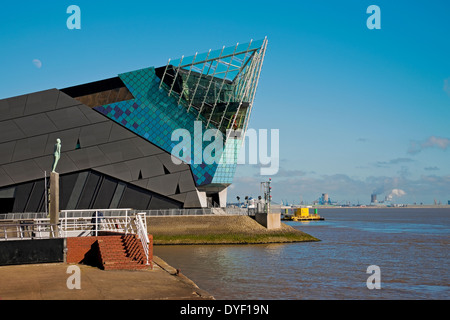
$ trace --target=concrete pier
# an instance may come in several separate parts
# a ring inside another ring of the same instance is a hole
[[[50,199],[49,209],[50,223],[53,224],[58,224],[59,220],[59,202],[60,198],[59,193],[59,174],[56,172],[51,172],[50,177],[50,196],[49,201]]]
[[[280,229],[281,227],[281,214],[279,213],[256,213],[256,221],[263,226],[269,230]]]

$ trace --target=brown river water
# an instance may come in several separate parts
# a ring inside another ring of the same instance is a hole
[[[340,208],[340,209],[319,209],[319,213],[326,221],[306,222],[285,222],[293,227],[315,236],[320,242],[286,244],[247,245],[187,246],[154,246],[154,254],[160,257],[191,279],[202,289],[206,290],[218,300],[302,300],[307,299],[320,300],[325,299],[329,300],[342,299],[350,300],[371,299],[450,299],[449,256],[450,232],[450,209],[425,209],[391,208],[384,209]],[[367,268],[374,265],[379,267],[378,279],[381,289],[368,290],[367,281],[372,274],[367,272]]]

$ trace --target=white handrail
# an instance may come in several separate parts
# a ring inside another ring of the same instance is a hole
[[[137,229],[138,237],[140,238],[146,257],[146,265],[149,265],[149,240],[147,231],[145,213],[138,213],[136,216],[135,221]]]

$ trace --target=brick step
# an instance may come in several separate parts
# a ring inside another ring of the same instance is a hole
[[[116,259],[127,259],[127,260],[130,258],[125,255],[121,254],[106,254],[102,253],[101,255],[103,258]]]
[[[117,265],[126,266],[143,265],[144,263],[129,261],[118,261],[116,260],[110,261],[107,260],[103,262],[103,265],[110,265],[108,266],[114,265],[119,266]]]
[[[105,261],[130,261],[130,259],[126,257],[116,256],[102,256],[102,260]]]
[[[149,266],[132,266],[128,267],[116,266],[109,266],[102,268],[106,271],[111,270],[144,270],[149,268]]]
[[[135,270],[149,268],[146,264],[145,254],[140,241],[135,235],[128,235],[120,237],[113,237],[106,239],[99,240],[99,249],[103,267],[104,270],[118,270],[122,269],[127,270]]]
[[[108,259],[103,261],[103,264],[131,264],[142,264],[143,262],[134,261],[126,260],[111,259],[111,260]]]
[[[125,246],[122,245],[118,246],[105,245],[101,245],[99,246],[103,249],[116,250],[125,250]]]
[[[142,266],[146,264],[144,263],[132,262],[126,261],[122,262],[114,261],[105,261],[103,264],[103,266]]]
[[[125,254],[127,253],[126,250],[122,249],[117,249],[105,248],[101,248],[102,252],[116,253]]]

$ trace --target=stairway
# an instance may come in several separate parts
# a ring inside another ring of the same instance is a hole
[[[120,236],[112,236],[97,240],[101,264],[101,268],[105,270],[140,270],[149,268],[152,266],[146,265],[146,258],[140,239],[138,239],[136,235],[124,235]]]

